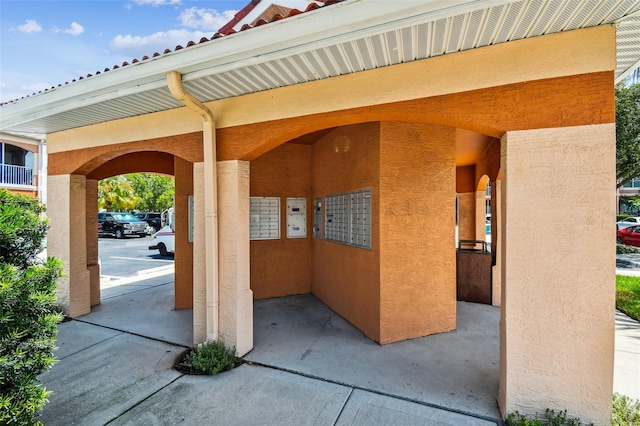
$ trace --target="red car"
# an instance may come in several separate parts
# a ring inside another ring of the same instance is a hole
[[[640,225],[635,225],[637,226],[633,226],[618,230],[616,234],[617,236],[617,242],[623,244],[633,246],[640,247]]]

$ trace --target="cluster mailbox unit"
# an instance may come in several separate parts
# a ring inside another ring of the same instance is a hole
[[[329,241],[367,249],[371,249],[371,190],[366,189],[345,193],[328,195],[324,197],[325,206],[324,217],[324,238]],[[280,197],[250,197],[250,240],[261,240],[280,239]],[[286,197],[286,238],[307,238],[307,199],[302,197]],[[316,197],[314,201],[313,226],[313,237],[322,239],[322,197]]]

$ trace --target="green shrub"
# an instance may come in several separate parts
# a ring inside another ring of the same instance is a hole
[[[629,214],[618,214],[616,218],[616,221],[623,221],[623,220],[633,216]]]
[[[532,418],[527,416],[522,415],[517,411],[508,415],[506,422],[508,426],[578,426],[583,425],[580,419],[567,416],[566,411],[555,412],[554,410],[547,409],[543,418],[537,416]],[[640,425],[640,401],[634,400],[626,396],[615,393],[613,396],[612,419],[612,426],[636,426]]]
[[[613,407],[612,426],[619,426],[640,425],[640,401],[632,399],[626,396],[615,393],[613,397]]]
[[[62,317],[55,309],[55,283],[62,273],[62,264],[59,260],[51,258],[36,265],[36,255],[40,251],[47,227],[46,222],[39,214],[45,209],[36,201],[23,196],[12,195],[5,191],[0,191],[0,424],[41,424],[37,420],[38,413],[47,401],[48,392],[37,381],[37,376],[54,364],[53,352],[58,324]]]
[[[205,374],[210,375],[214,375],[224,371],[230,370],[234,368],[238,361],[235,355],[235,348],[228,348],[223,343],[215,341],[207,341],[196,346],[192,351],[187,354],[177,367],[188,372]]]
[[[48,227],[46,219],[41,215],[46,209],[34,198],[12,194],[5,190],[0,190],[0,264],[7,263],[23,268],[36,261],[36,257],[42,250]]]
[[[622,244],[617,243],[616,246],[616,254],[631,254],[640,253],[640,248],[638,247],[630,246]]]
[[[544,417],[540,417],[536,416],[532,418],[527,416],[521,415],[519,412],[511,413],[507,416],[506,422],[508,426],[580,426],[584,424],[579,419],[574,417],[568,416],[566,410],[557,412],[548,408],[545,412]]]

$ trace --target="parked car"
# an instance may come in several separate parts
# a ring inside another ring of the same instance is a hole
[[[154,233],[158,231],[162,228],[161,219],[161,213],[145,212],[136,213],[136,217],[141,220],[146,222],[153,230],[149,233]]]
[[[152,236],[155,244],[151,246],[149,246],[149,250],[159,250],[160,255],[165,256],[174,255],[175,233],[170,226],[166,226]]]
[[[129,213],[115,212],[98,212],[99,237],[100,235],[100,224],[102,227],[102,235],[111,235],[117,238],[123,238],[129,235],[136,235],[140,237],[146,237],[147,223],[138,219],[135,215]]]
[[[166,210],[162,213],[162,228],[152,236],[155,244],[149,247],[149,250],[159,250],[161,256],[174,256],[175,239],[174,220],[174,209],[173,207]]]
[[[630,217],[616,223],[616,229],[618,230],[626,228],[632,226],[636,225],[640,225],[640,217]]]
[[[619,229],[616,234],[618,243],[633,246],[640,247],[640,225],[634,225],[636,226],[631,226],[623,229]]]

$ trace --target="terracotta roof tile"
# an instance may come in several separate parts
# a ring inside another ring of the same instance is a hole
[[[346,0],[314,0],[325,4],[320,6],[312,1],[304,11],[296,9],[291,9],[278,6],[289,11],[284,15],[277,13],[271,16],[265,13],[261,14],[261,19],[253,25],[246,24],[238,31],[233,30],[233,28],[227,28],[231,22],[235,22],[231,27],[241,20],[247,14],[258,4],[260,0],[251,0],[251,2],[237,14],[232,21],[223,27],[210,38],[202,37],[199,42],[189,41],[184,48],[180,45],[176,46],[173,50],[166,48],[162,54],[154,52],[152,56],[153,58],[187,48],[213,40],[225,37],[257,27],[277,21],[322,8],[345,1]],[[20,98],[4,102],[0,102],[0,106],[17,102],[22,99],[28,98],[48,91],[56,89],[56,85],[52,87]],[[129,62],[124,61],[120,66],[116,64],[109,68],[104,69],[104,73],[117,69],[128,66]],[[146,55],[139,59],[135,58],[130,62],[134,64],[148,60],[150,57]],[[58,85],[57,87],[65,86],[76,82],[74,78],[71,83],[67,82]],[[246,8],[250,9],[236,20],[236,17],[243,12]],[[77,80],[84,80],[85,76],[80,76]],[[92,77],[92,74],[88,74],[86,78]],[[98,70],[95,75],[102,74]]]

